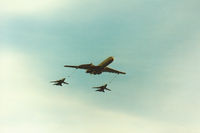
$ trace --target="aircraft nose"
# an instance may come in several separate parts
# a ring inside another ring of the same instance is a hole
[[[114,58],[112,55],[110,58],[109,56],[110,60],[112,60],[113,62]]]

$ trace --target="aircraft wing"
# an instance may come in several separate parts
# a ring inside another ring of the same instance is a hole
[[[67,84],[68,84],[70,83],[64,82],[62,83]]]
[[[59,81],[50,81],[50,83],[57,83]]]
[[[101,88],[99,87],[91,87],[94,88]]]
[[[108,72],[120,74],[127,74],[124,72],[122,72],[108,67],[105,67],[102,72]]]
[[[106,88],[106,90],[112,91],[110,89]]]
[[[82,65],[76,66],[66,65],[63,67],[69,67],[79,69],[88,69],[92,67],[92,64],[84,64]]]

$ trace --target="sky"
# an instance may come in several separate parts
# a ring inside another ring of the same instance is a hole
[[[170,133],[200,133],[200,115],[200,85],[199,81],[200,77],[200,31],[199,26],[200,22],[199,11],[200,0],[116,0],[118,1],[110,0],[42,0],[0,0],[0,119],[0,133],[7,133],[93,133]],[[93,86],[99,86],[109,82],[116,74],[108,73],[104,73],[100,75],[94,75],[86,74],[83,70],[75,71],[70,68],[64,68],[63,65],[77,65],[91,63],[97,65],[109,56],[113,56],[115,60],[109,66],[115,69],[126,72],[126,75],[119,75],[107,86],[113,91],[104,93],[99,93],[92,89]],[[69,84],[62,87],[53,86],[48,82],[66,77]]]

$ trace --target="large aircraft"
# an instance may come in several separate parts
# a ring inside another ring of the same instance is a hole
[[[92,87],[95,88],[99,88],[95,91],[104,92],[106,92],[103,90],[107,90],[111,91],[111,90],[107,88],[106,89],[107,85],[106,83],[105,85],[97,87]]]
[[[120,72],[122,71],[115,70],[106,66],[110,65],[109,64],[113,62],[114,58],[113,57],[109,57],[106,59],[98,65],[96,66],[91,63],[89,64],[84,64],[77,66],[66,65],[63,67],[69,67],[79,69],[85,69],[86,71],[86,73],[95,74],[93,75],[100,74],[103,72],[108,72],[120,74],[127,74],[124,72]]]
[[[66,82],[65,83],[65,78],[62,79],[54,81],[51,81],[51,83],[55,83],[53,85],[63,86],[61,85],[64,84],[70,84]]]

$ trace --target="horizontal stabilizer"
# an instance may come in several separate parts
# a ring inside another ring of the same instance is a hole
[[[121,74],[127,74],[124,72],[122,72],[108,67],[105,67],[103,71],[103,72],[107,72]]]
[[[74,68],[78,68],[78,66],[65,65],[64,67],[69,67]]]

